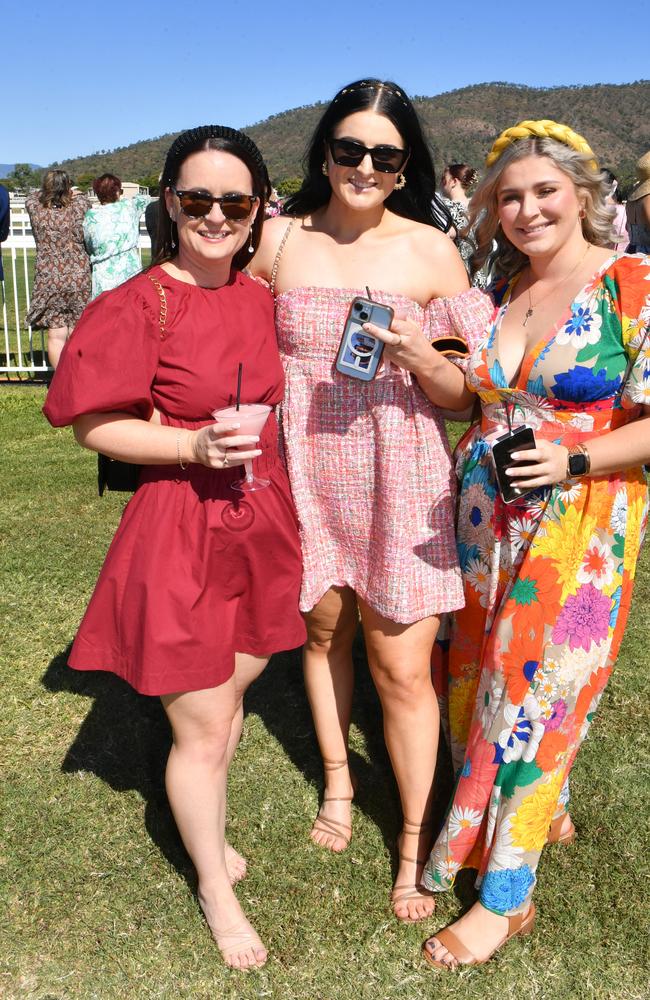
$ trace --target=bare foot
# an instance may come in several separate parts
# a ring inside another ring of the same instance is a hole
[[[477,902],[461,917],[448,928],[458,940],[460,946],[457,950],[462,953],[460,959],[439,940],[435,935],[427,940],[424,945],[425,952],[435,961],[443,964],[450,969],[455,969],[460,965],[486,962],[507,940],[510,932],[508,918],[491,912]],[[526,933],[532,929],[532,920],[529,927],[526,923],[518,933]],[[454,949],[451,941],[450,948]]]
[[[225,844],[225,864],[231,884],[235,884],[244,878],[247,873],[247,863],[245,858],[241,855],[226,841]]]
[[[227,965],[234,969],[243,970],[262,967],[267,960],[268,952],[254,929],[247,919],[230,886],[213,887],[209,894],[199,886],[198,899],[209,927]]]
[[[428,823],[421,827],[405,821],[405,827],[398,839],[399,865],[395,883],[391,895],[391,904],[395,917],[404,922],[416,922],[430,917],[434,911],[435,905],[433,895],[421,882],[425,862],[429,852],[430,842],[430,833]]]
[[[322,803],[310,834],[311,840],[317,845],[337,853],[344,851],[349,845],[352,833],[351,820],[351,804],[354,793],[354,786],[347,766],[333,771],[326,771],[326,784]]]

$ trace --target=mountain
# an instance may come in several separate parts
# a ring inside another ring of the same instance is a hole
[[[525,118],[550,118],[568,123],[587,137],[600,161],[619,175],[622,188],[631,185],[636,160],[650,148],[650,118],[646,112],[650,102],[650,80],[626,84],[536,88],[500,82],[474,85],[431,97],[415,97],[414,102],[434,151],[437,172],[446,162],[466,162],[474,166],[481,166],[494,137],[505,128]],[[258,144],[267,161],[273,182],[301,174],[300,164],[304,149],[325,104],[296,107],[245,128]],[[110,151],[65,161],[61,164],[74,178],[84,173],[95,175],[107,171],[116,173],[126,181],[160,173],[165,153],[177,132]]]
[[[15,163],[0,163],[0,179],[7,178],[16,165]],[[29,164],[30,168],[34,170],[41,170],[44,168],[39,165],[35,164]]]

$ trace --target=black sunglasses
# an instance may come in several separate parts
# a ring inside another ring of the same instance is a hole
[[[179,199],[182,213],[191,218],[201,218],[207,216],[215,203],[219,204],[221,211],[226,219],[233,221],[243,221],[249,217],[254,205],[258,200],[257,196],[237,193],[232,193],[221,196],[213,196],[206,192],[189,190],[185,191],[179,190],[172,186],[171,189]]]
[[[355,167],[359,166],[366,155],[370,155],[374,170],[385,173],[398,173],[403,167],[409,155],[409,150],[387,145],[380,145],[370,148],[355,140],[330,138],[327,141],[332,158],[337,165]]]

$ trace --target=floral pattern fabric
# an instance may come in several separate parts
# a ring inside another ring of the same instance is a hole
[[[89,300],[91,288],[90,265],[84,244],[82,224],[84,215],[88,208],[88,200],[82,195],[73,196],[71,203],[63,208],[42,206],[38,193],[28,196],[25,203],[36,245],[35,279],[30,308],[25,321],[27,325],[39,328],[73,328]]]
[[[92,266],[92,298],[105,291],[116,287],[140,271],[142,266],[138,249],[139,221],[151,199],[148,195],[137,195],[119,201],[91,208],[87,211],[83,223],[84,238]]]
[[[488,275],[485,269],[478,270],[475,274],[472,274],[472,259],[476,249],[476,245],[471,233],[461,235],[469,221],[468,213],[464,205],[444,196],[440,196],[440,199],[448,210],[451,217],[456,234],[454,241],[465,266],[472,284],[476,288],[486,289],[488,284]]]
[[[640,404],[650,404],[650,337],[643,338],[650,316],[650,258],[624,256],[611,259],[580,292],[561,321],[527,355],[513,387],[508,386],[499,361],[498,332],[517,277],[497,295],[497,308],[484,343],[471,355],[466,381],[482,400],[482,425],[471,429],[457,449],[457,468],[461,481],[458,532],[458,548],[467,605],[454,616],[448,649],[448,718],[450,743],[457,779],[447,818],[425,869],[425,883],[437,892],[450,888],[460,868],[477,868],[481,903],[507,915],[527,910],[538,864],[552,819],[562,811],[563,787],[579,747],[586,736],[619,649],[629,611],[635,569],[647,517],[647,488],[641,467],[606,476],[578,478],[523,496],[508,507],[497,496],[488,440],[505,429],[504,405],[508,404],[515,424],[532,426],[537,437],[572,445],[599,435],[641,416]],[[628,366],[631,373],[624,392],[619,391]]]

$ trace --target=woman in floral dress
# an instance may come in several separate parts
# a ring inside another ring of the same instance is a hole
[[[425,883],[434,890],[448,890],[461,867],[478,869],[479,900],[462,918],[424,943],[424,956],[442,969],[485,961],[508,937],[531,930],[536,912],[531,901],[540,853],[548,839],[569,841],[576,833],[566,809],[566,778],[588,730],[619,649],[629,610],[635,570],[647,514],[647,490],[641,466],[650,459],[650,431],[647,406],[650,402],[650,258],[610,254],[612,208],[606,205],[607,185],[585,140],[566,127],[546,121],[522,123],[498,138],[486,163],[490,169],[474,198],[480,259],[498,239],[498,266],[505,279],[496,292],[497,307],[486,338],[470,359],[466,382],[480,396],[482,416],[458,447],[457,468],[461,481],[458,544],[467,606],[454,617],[449,654],[449,714],[451,747],[458,778],[445,823],[425,870]],[[512,454],[519,467],[509,470],[522,495],[509,506],[499,496],[492,467],[490,443],[511,425],[532,427],[537,446]]]
[[[83,224],[85,242],[91,260],[92,270],[92,299],[104,291],[117,287],[142,269],[142,265],[138,249],[139,221],[151,199],[148,195],[137,195],[132,198],[122,198],[122,185],[120,179],[112,174],[103,174],[93,182],[93,189],[101,204],[91,208],[86,213]]]
[[[73,192],[69,175],[64,170],[48,170],[44,175],[40,192],[28,196],[25,203],[36,245],[35,280],[30,308],[25,321],[29,326],[48,329],[47,349],[50,365],[55,368],[64,345],[87,303],[90,296],[91,284],[89,260],[84,246],[82,222],[89,205],[87,197]]]

